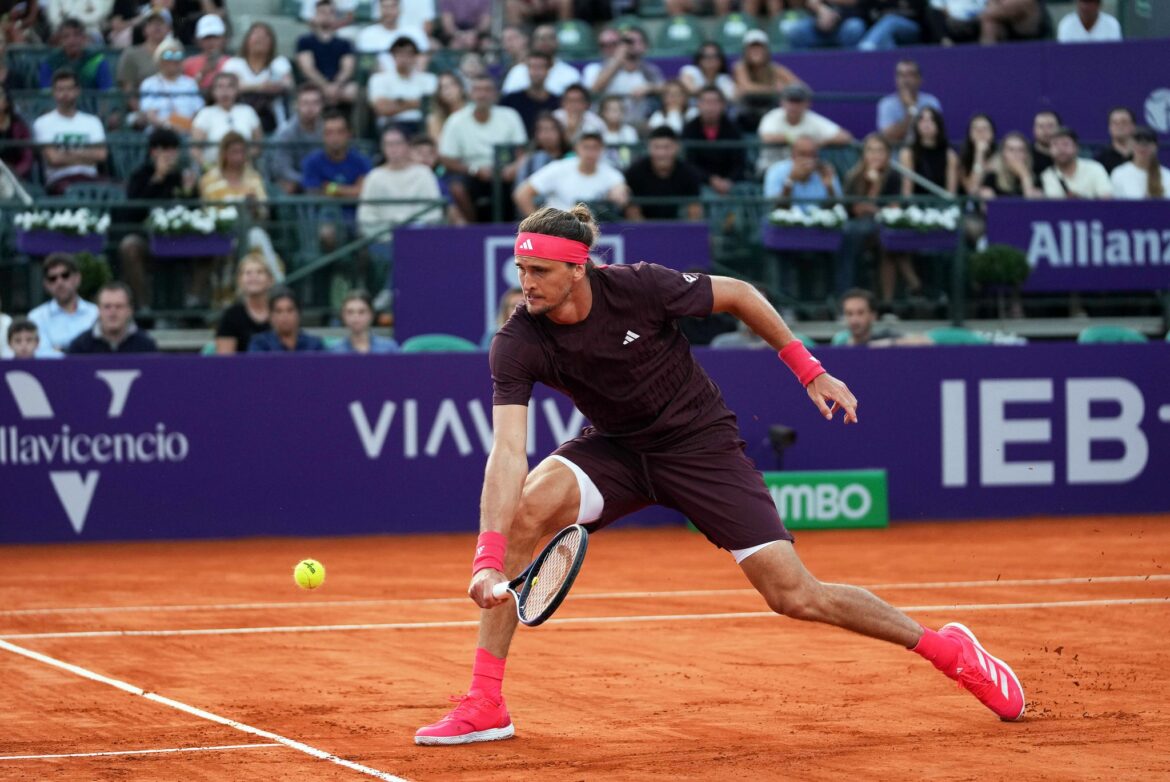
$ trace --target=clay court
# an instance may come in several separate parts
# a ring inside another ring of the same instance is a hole
[[[1098,780],[1170,778],[1170,657],[1162,644],[1170,624],[1170,517],[1128,517],[899,524],[887,530],[804,532],[797,548],[819,578],[865,585],[930,626],[961,620],[1017,671],[1028,696],[1028,714],[1020,724],[1002,723],[917,656],[864,638],[772,616],[727,555],[682,529],[615,529],[594,535],[582,575],[556,618],[540,628],[519,629],[504,688],[518,735],[511,741],[456,747],[415,747],[414,728],[438,718],[467,684],[477,613],[465,596],[471,535],[2,547],[6,568],[0,617],[0,682],[7,696],[0,746],[0,780],[347,780],[616,779],[771,779]],[[316,557],[329,568],[326,585],[312,594],[295,588],[290,569],[300,557]]]

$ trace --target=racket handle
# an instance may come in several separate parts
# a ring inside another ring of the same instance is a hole
[[[492,596],[497,599],[503,598],[508,593],[509,583],[507,582],[501,582],[494,585],[492,589]]]

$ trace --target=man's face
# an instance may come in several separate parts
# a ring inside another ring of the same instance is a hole
[[[437,151],[434,145],[427,143],[415,145],[411,149],[411,155],[413,160],[417,163],[433,169],[437,160]]]
[[[297,114],[304,124],[314,126],[322,113],[323,105],[323,99],[321,94],[315,91],[307,91],[298,95],[297,100]]]
[[[166,36],[169,31],[168,27],[165,21],[157,17],[153,17],[146,22],[143,28],[143,34],[146,41],[154,43],[162,41]]]
[[[1041,144],[1048,144],[1059,126],[1057,119],[1052,113],[1040,113],[1034,117],[1033,134],[1035,142]]]
[[[488,109],[495,103],[496,97],[496,90],[492,81],[488,79],[476,79],[473,83],[470,92],[472,100],[478,109]]]
[[[817,145],[808,138],[796,139],[792,146],[793,173],[802,176],[806,176],[816,168],[819,159]]]
[[[1051,140],[1050,145],[1050,151],[1054,161],[1059,165],[1065,166],[1076,160],[1078,153],[1077,143],[1071,137],[1065,136],[1060,136]]]
[[[291,336],[299,330],[299,311],[293,302],[287,298],[279,298],[272,306],[270,313],[270,320],[273,330],[278,334],[284,336]]]
[[[350,139],[350,135],[348,127],[342,119],[331,119],[325,123],[323,130],[323,143],[327,152],[335,156],[342,154],[347,149]]]
[[[563,95],[561,101],[561,107],[565,109],[566,113],[573,114],[581,114],[588,109],[588,102],[582,94],[576,90],[567,90]]]
[[[213,96],[216,103],[222,106],[229,106],[235,104],[238,94],[238,87],[234,78],[224,76],[216,79],[213,86]]]
[[[672,167],[677,159],[678,151],[678,144],[675,140],[667,138],[654,138],[649,141],[648,150],[652,165],[658,168],[663,168]]]
[[[519,256],[516,261],[520,286],[524,294],[527,311],[533,315],[540,315],[555,309],[565,303],[571,295],[575,281],[574,267],[584,269],[573,264]]]
[[[590,167],[596,166],[600,159],[604,148],[602,143],[595,138],[580,139],[575,146],[575,150],[581,162]]]
[[[645,53],[647,49],[646,41],[640,33],[633,30],[629,30],[624,34],[622,40],[628,44],[628,56],[630,60],[636,60],[641,58]]]
[[[158,65],[160,72],[166,80],[174,80],[180,75],[182,67],[182,57],[174,57],[168,56],[160,59]]]
[[[53,95],[57,108],[67,113],[72,111],[75,107],[80,96],[80,90],[76,81],[72,79],[61,79],[54,84],[52,88]]]
[[[113,336],[123,334],[127,328],[132,315],[132,310],[128,294],[121,290],[106,290],[101,292],[98,298],[99,318],[101,331],[105,334]]]
[[[11,349],[15,358],[22,359],[33,358],[39,345],[38,333],[31,331],[22,331],[13,335],[9,343]]]
[[[532,41],[532,49],[549,55],[550,57],[554,57],[558,48],[558,42],[555,28],[549,25],[541,25],[534,30]]]
[[[917,66],[906,63],[899,63],[896,67],[896,86],[899,91],[906,90],[916,94],[921,85],[921,76]]]
[[[786,121],[791,125],[797,125],[802,121],[807,111],[809,105],[807,101],[785,98],[782,103]]]
[[[67,27],[62,30],[59,38],[61,47],[67,58],[74,59],[81,55],[85,47],[86,39],[84,31],[71,27]]]
[[[1134,123],[1132,118],[1128,112],[1124,111],[1114,111],[1109,118],[1109,132],[1112,139],[1117,142],[1128,142],[1132,137],[1134,130]]]
[[[198,45],[201,51],[206,55],[216,54],[223,51],[224,43],[224,36],[212,35],[198,39]]]
[[[863,297],[847,298],[843,303],[843,312],[847,327],[855,342],[864,342],[868,340],[873,325],[876,320],[876,314]]]
[[[393,58],[398,72],[404,74],[413,72],[416,66],[418,58],[418,54],[415,48],[409,45],[402,45],[395,48],[392,53]]]
[[[332,30],[335,18],[335,13],[334,8],[330,5],[322,5],[316,7],[314,12],[313,21],[314,26],[319,30]]]
[[[399,13],[399,0],[380,0],[380,15],[383,25],[390,29],[397,27],[397,21]]]
[[[721,96],[713,92],[703,92],[699,97],[697,101],[697,106],[701,120],[706,123],[713,124],[718,121],[723,113],[724,107],[724,102]]]
[[[549,73],[550,69],[549,63],[542,57],[529,57],[527,61],[531,84],[535,88],[539,89],[544,87],[545,81]]]
[[[179,156],[179,148],[156,147],[149,150],[150,157],[152,158],[156,171],[171,171],[175,169]]]
[[[1091,25],[1095,23],[1099,15],[1100,9],[1100,4],[1099,0],[1077,0],[1076,9],[1078,16],[1084,21]]]
[[[76,297],[81,280],[79,274],[62,265],[58,265],[45,270],[43,283],[46,293],[54,299],[59,305],[64,306],[72,302]]]

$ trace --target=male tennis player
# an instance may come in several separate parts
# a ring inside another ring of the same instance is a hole
[[[857,401],[844,383],[831,376],[793,335],[780,316],[751,285],[730,278],[678,272],[650,263],[596,267],[587,258],[599,232],[587,207],[578,204],[571,212],[545,207],[522,221],[514,246],[524,301],[493,339],[490,355],[495,439],[487,464],[481,503],[481,531],[473,564],[469,595],[483,609],[471,684],[453,712],[416,732],[418,744],[457,744],[510,738],[515,732],[501,693],[506,657],[517,623],[517,614],[491,595],[493,586],[520,572],[543,536],[576,522],[594,531],[646,505],[659,504],[680,510],[714,545],[728,550],[774,611],[793,618],[830,624],[908,648],[957,681],[1003,720],[1020,719],[1025,703],[1021,685],[1009,666],[986,652],[966,627],[951,623],[934,632],[862,588],[818,582],[803,566],[759,473],[745,454],[734,415],[691,351],[675,319],[727,311],[774,347],[827,420],[841,409],[844,423],[857,423]],[[567,394],[593,425],[527,472],[527,409],[533,385],[538,381]]]

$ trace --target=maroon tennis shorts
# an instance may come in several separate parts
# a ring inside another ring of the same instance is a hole
[[[792,541],[793,537],[783,524],[759,472],[744,451],[745,444],[732,429],[726,436],[706,437],[702,443],[686,444],[665,453],[644,453],[631,450],[587,427],[582,435],[561,445],[554,453],[577,465],[589,476],[604,498],[604,509],[600,518],[584,525],[593,532],[630,513],[655,503],[680,511],[716,546],[729,550],[739,550],[778,540]]]

